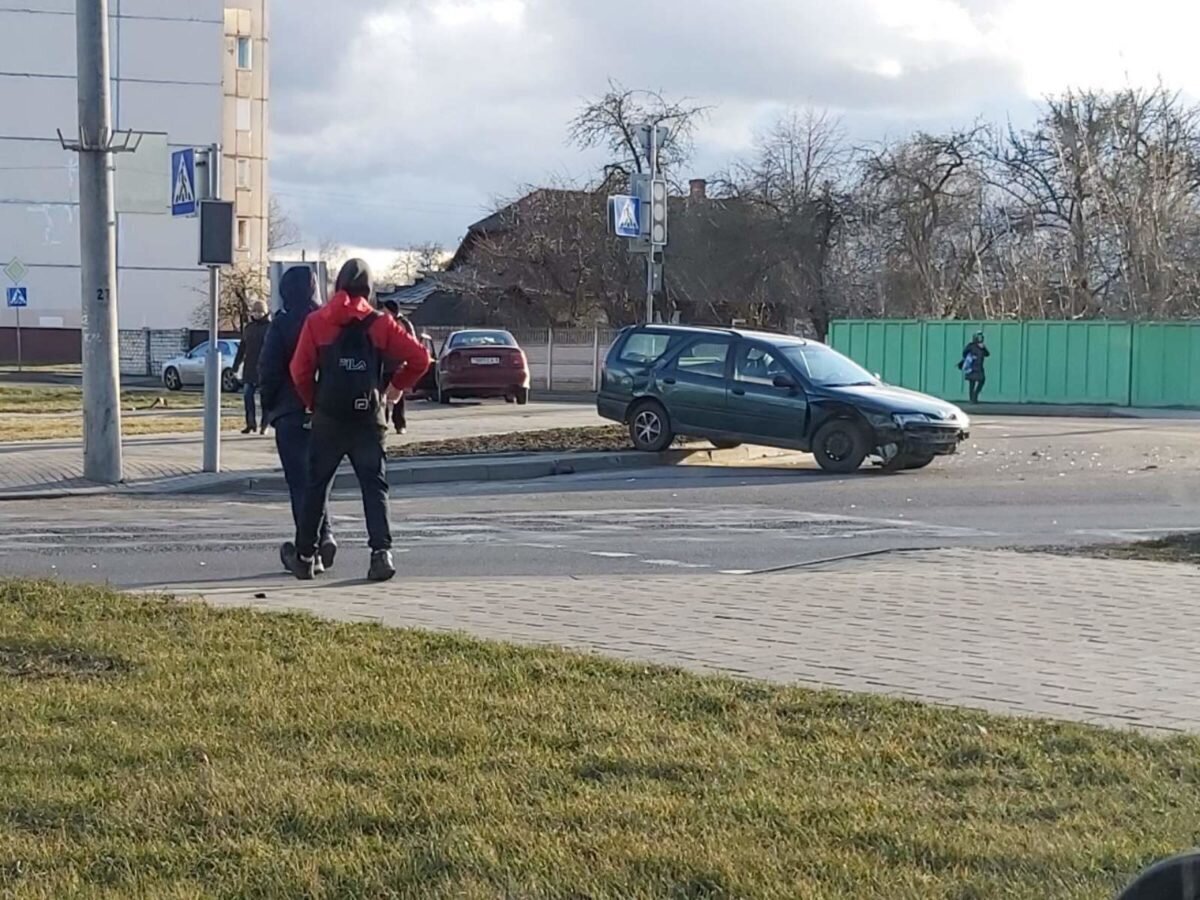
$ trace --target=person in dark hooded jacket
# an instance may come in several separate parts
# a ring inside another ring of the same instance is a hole
[[[296,391],[289,370],[305,320],[318,308],[315,276],[308,266],[296,266],[286,271],[281,280],[280,291],[283,307],[275,316],[267,332],[259,360],[258,382],[261,392],[264,421],[275,429],[276,445],[289,490],[294,524],[300,521],[307,479],[311,434],[305,404]],[[321,570],[332,567],[337,548],[329,524],[328,514],[322,514],[319,529],[319,560]]]

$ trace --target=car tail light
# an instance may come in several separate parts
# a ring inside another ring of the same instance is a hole
[[[506,354],[506,359],[508,366],[516,368],[523,368],[526,362],[524,352],[518,349],[510,351]]]
[[[445,369],[458,369],[462,362],[462,354],[457,350],[452,350],[443,356],[442,362]]]

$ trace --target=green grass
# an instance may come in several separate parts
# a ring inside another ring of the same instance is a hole
[[[791,690],[442,636],[126,598],[98,589],[0,581],[0,894],[6,897],[287,898],[890,898],[1108,898],[1140,867],[1196,841],[1200,743],[996,717],[873,698]]]
[[[82,392],[80,388],[60,386],[28,386],[0,385],[0,413],[78,413],[82,407]],[[183,410],[195,410],[203,407],[203,393],[199,391],[173,392],[154,390],[127,390],[121,392],[121,404],[124,411],[147,409],[152,407]],[[224,407],[239,408],[242,399],[236,395],[224,395],[222,400]]]

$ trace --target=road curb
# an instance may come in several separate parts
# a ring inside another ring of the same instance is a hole
[[[459,456],[438,460],[415,460],[393,459],[388,464],[388,483],[395,486],[471,482],[523,481],[559,476],[671,466],[694,465],[734,466],[769,460],[785,463],[798,462],[807,455],[763,447],[740,447],[728,450],[701,448],[678,448],[655,454],[636,451]],[[244,492],[286,492],[286,483],[281,474],[244,479]],[[357,482],[351,469],[341,469],[335,477],[333,489],[339,491],[357,489]],[[213,492],[228,492],[214,486]]]

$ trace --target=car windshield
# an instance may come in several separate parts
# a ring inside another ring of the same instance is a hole
[[[873,385],[878,382],[871,374],[854,362],[831,348],[817,343],[783,345],[778,348],[781,353],[798,368],[811,384],[827,387],[839,387],[859,385]]]
[[[478,331],[474,332],[464,332],[456,334],[450,339],[450,348],[489,347],[493,346],[516,347],[516,341],[509,333],[502,331]]]

